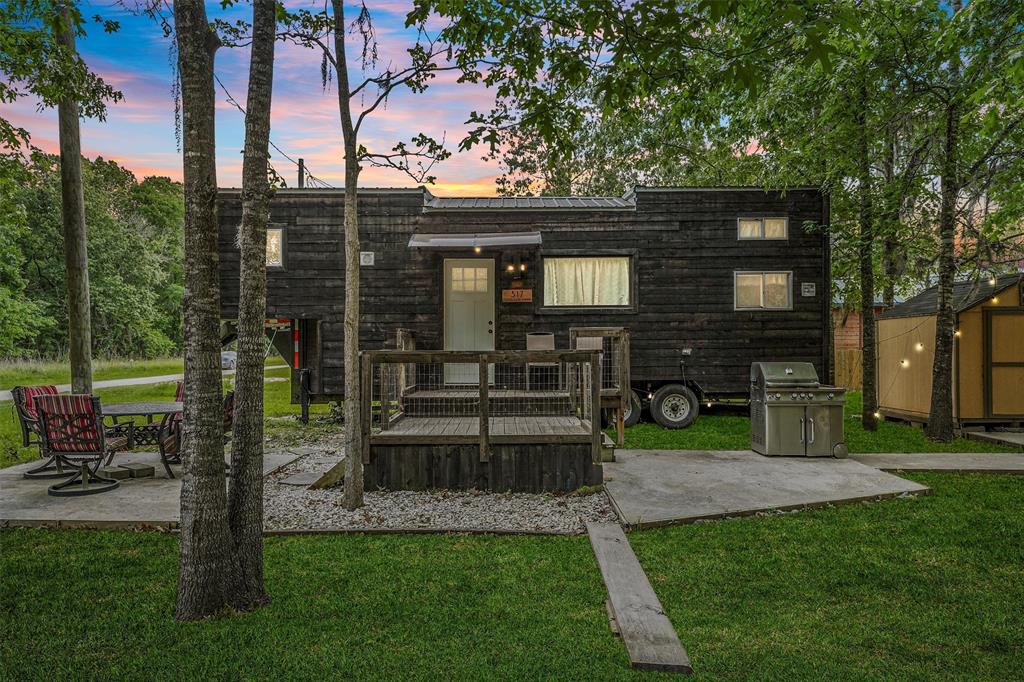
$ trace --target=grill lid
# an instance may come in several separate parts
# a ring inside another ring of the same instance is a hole
[[[763,362],[751,364],[751,383],[759,386],[786,387],[817,387],[819,383],[815,369],[811,363],[799,362]]]

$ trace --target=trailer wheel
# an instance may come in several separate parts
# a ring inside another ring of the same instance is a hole
[[[631,389],[627,406],[623,418],[625,427],[629,427],[633,426],[639,422],[641,417],[642,406],[638,394]]]
[[[664,428],[675,429],[686,428],[697,418],[699,411],[699,402],[695,394],[688,387],[678,384],[670,384],[658,389],[651,402],[651,414],[655,421]]]

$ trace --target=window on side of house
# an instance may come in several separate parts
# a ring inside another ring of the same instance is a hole
[[[788,240],[788,217],[747,217],[738,219],[737,235],[739,240]]]
[[[576,256],[570,257],[547,257],[543,258],[544,282],[544,306],[555,307],[624,307],[632,305],[630,256]]]
[[[734,306],[736,310],[787,310],[792,308],[792,272],[735,272],[734,277]]]
[[[284,230],[281,228],[267,228],[266,256],[266,266],[269,268],[284,268]]]

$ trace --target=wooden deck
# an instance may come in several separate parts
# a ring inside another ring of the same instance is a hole
[[[567,416],[512,416],[508,417],[489,417],[488,422],[488,440],[494,444],[522,443],[589,443],[593,435],[590,421]],[[480,418],[463,416],[441,416],[437,417],[404,417],[392,423],[387,430],[371,433],[371,444],[466,444],[479,442]]]

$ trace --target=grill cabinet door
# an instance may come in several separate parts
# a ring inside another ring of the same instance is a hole
[[[767,418],[766,450],[768,454],[783,455],[805,455],[805,448],[803,432],[805,412],[804,406],[799,404],[787,405],[775,404],[766,410]]]
[[[806,409],[805,434],[806,452],[807,456],[832,456],[832,440],[830,435],[831,427],[831,411],[827,405],[808,405]]]

